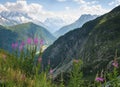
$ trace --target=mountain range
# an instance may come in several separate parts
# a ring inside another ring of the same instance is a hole
[[[67,25],[61,28],[53,34],[57,37],[61,37],[59,36],[63,35],[68,32],[77,28],[79,28],[85,23],[96,18],[97,17],[99,16],[97,15],[83,14],[85,15],[81,15],[81,17],[73,23],[69,25]]]
[[[33,22],[35,24],[45,27],[47,30],[48,27],[40,21],[36,19],[33,19],[33,18],[29,16],[29,14],[23,12],[15,11],[3,11],[1,12],[0,13],[0,25],[7,26],[11,26],[24,23]]]
[[[0,25],[7,26],[11,26],[20,24],[29,22],[33,22],[35,24],[42,26],[52,33],[54,36],[58,37],[68,32],[69,31],[74,29],[77,28],[81,27],[84,23],[97,17],[97,15],[92,15],[88,14],[88,15],[86,14],[82,15],[79,19],[72,24],[68,25],[67,24],[69,23],[67,23],[62,19],[58,17],[50,18],[45,18],[47,19],[43,22],[42,22],[38,19],[36,19],[32,18],[29,14],[25,12],[15,11],[1,11],[0,14]],[[56,31],[57,30],[59,31]]]
[[[56,71],[58,70],[65,65],[64,69],[67,71],[70,67],[68,67],[69,66],[68,64],[74,59],[81,59],[83,62],[83,72],[86,76],[89,75],[96,75],[94,74],[104,69],[106,69],[106,66],[113,60],[115,55],[115,51],[117,50],[117,55],[120,56],[120,17],[120,6],[118,6],[108,13],[101,16],[84,24],[81,28],[78,28],[67,33],[59,38],[50,46],[45,50],[42,57],[44,66],[47,66],[49,60],[51,65],[51,67],[57,69],[54,71],[58,72]]]

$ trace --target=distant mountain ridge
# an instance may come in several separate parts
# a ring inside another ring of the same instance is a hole
[[[56,72],[60,67],[64,68],[61,66],[65,65],[66,68],[68,66],[64,64],[69,64],[69,61],[70,63],[72,59],[81,59],[83,62],[84,66],[83,73],[86,75],[95,75],[96,72],[103,70],[101,69],[106,69],[106,66],[114,59],[116,48],[117,50],[117,56],[120,56],[120,17],[120,6],[117,7],[108,13],[99,17],[84,24],[82,27],[71,31],[59,38],[50,46],[45,50],[42,57],[43,57],[43,63],[45,67],[50,60],[51,62],[51,67],[56,69]],[[66,70],[68,70],[67,68]]]
[[[66,33],[77,28],[79,28],[85,23],[96,18],[97,17],[99,16],[97,15],[96,15],[85,14],[81,15],[81,17],[73,23],[69,25],[65,26],[61,28],[57,31],[54,33],[56,37],[58,37],[65,34]]]
[[[33,18],[29,16],[29,14],[21,12],[15,11],[4,11],[0,12],[0,24],[4,26],[11,26],[24,23],[31,22],[32,22],[38,25],[45,27],[47,30],[48,27],[40,21],[36,19],[33,19]]]

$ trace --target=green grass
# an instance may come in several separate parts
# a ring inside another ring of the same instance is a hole
[[[81,65],[83,64],[81,60],[73,60],[73,65],[72,70],[73,71],[69,72],[69,78],[67,84],[63,84],[66,83],[62,74],[61,73],[61,78],[59,82],[59,83],[56,84],[54,80],[53,82],[52,74],[53,76],[54,72],[50,73],[50,69],[52,68],[48,67],[47,69],[43,70],[41,61],[38,61],[39,57],[40,59],[42,55],[41,50],[40,52],[37,56],[36,54],[37,48],[35,44],[29,45],[27,43],[27,46],[29,50],[26,50],[22,49],[19,54],[19,52],[18,50],[14,50],[12,54],[10,54],[3,50],[0,50],[0,87],[100,87],[103,85],[104,87],[106,83],[107,85],[109,81],[109,85],[110,85],[113,87],[119,87],[120,85],[120,79],[117,77],[120,75],[118,71],[119,69],[119,67],[117,67],[113,66],[113,70],[111,71],[104,71],[104,73],[102,76],[101,72],[98,72],[97,75],[99,76],[93,77],[96,75],[90,76],[85,76],[87,77],[86,80],[83,76],[83,72],[81,72]],[[98,78],[102,78],[105,80],[103,81],[97,81],[91,80],[90,82],[90,79],[95,79],[96,77]],[[114,59],[114,62],[116,58],[117,60],[117,52]],[[42,49],[42,45],[40,48]]]

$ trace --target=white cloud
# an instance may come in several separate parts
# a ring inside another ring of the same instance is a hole
[[[113,0],[112,2],[108,3],[108,5],[113,5],[114,4]]]
[[[80,3],[78,4],[82,4],[87,3],[83,0],[75,0],[73,1]]]
[[[120,0],[114,0],[109,3],[107,4],[109,5],[113,5],[117,6],[120,5]]]
[[[67,0],[56,0],[59,2],[65,2]]]
[[[86,14],[103,14],[109,11],[104,9],[99,5],[94,5],[88,2],[87,1],[87,5],[86,2],[83,0],[75,0],[73,1],[79,2],[80,6],[79,8],[73,9],[67,6],[65,8],[66,10],[54,12],[55,11],[46,11],[42,5],[35,3],[27,4],[27,2],[25,0],[21,1],[20,0],[18,1],[13,3],[9,2],[6,2],[8,3],[2,5],[1,3],[0,6],[0,11],[6,11],[4,10],[11,11],[18,11],[27,13],[28,15],[34,19],[36,19],[40,21],[45,22],[43,21],[47,19],[45,18],[58,17],[62,19],[68,24],[73,22],[79,18],[81,16],[79,15]],[[58,0],[61,1],[67,1],[65,0]],[[91,2],[94,3],[96,2]]]
[[[84,5],[80,7],[80,9],[83,13],[84,14],[88,14],[86,13],[92,14],[96,14],[100,15],[105,13],[109,11],[105,9],[103,9],[101,5],[94,5],[90,6]]]
[[[0,12],[4,10],[4,11],[7,10],[5,6],[4,8],[4,5],[0,4]]]
[[[91,1],[91,4],[95,4],[99,2],[97,1]]]
[[[66,6],[68,7],[65,7],[66,10],[70,10],[70,7]]]

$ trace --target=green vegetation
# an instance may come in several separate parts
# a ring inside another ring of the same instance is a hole
[[[65,84],[66,82],[64,79],[64,75],[61,74],[61,77],[60,82],[56,83],[53,77],[54,73],[54,70],[51,69],[50,65],[46,68],[48,69],[44,69],[42,65],[42,46],[44,45],[42,41],[38,42],[40,41],[36,38],[33,39],[33,40],[30,38],[28,38],[26,42],[22,42],[21,44],[15,43],[12,44],[12,47],[14,51],[12,54],[10,54],[3,50],[0,50],[0,87],[100,87],[104,86],[109,85],[113,87],[118,87],[120,86],[120,82],[118,68],[119,70],[118,62],[117,51],[114,59],[112,63],[113,70],[109,71],[101,71],[101,73],[97,73],[96,78],[95,76],[95,81],[89,80],[84,80],[83,76],[82,67],[83,64],[81,60],[73,60],[72,65],[71,71],[69,73],[69,78],[67,84]],[[36,51],[38,43],[40,43],[40,52],[37,56],[36,54],[37,50]],[[28,48],[27,50],[23,48],[26,44]],[[17,52],[20,51],[20,54]]]

